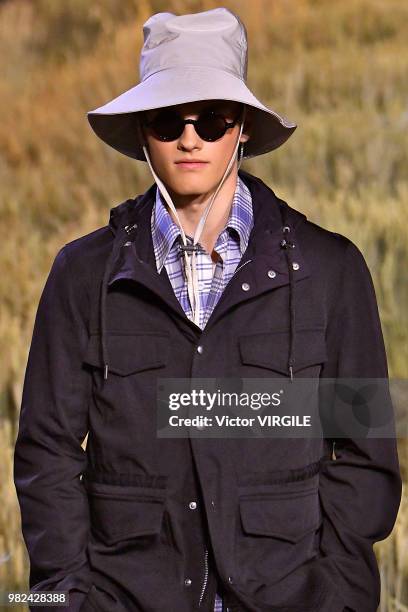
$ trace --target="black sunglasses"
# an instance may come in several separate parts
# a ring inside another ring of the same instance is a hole
[[[223,137],[227,130],[233,127],[237,124],[242,113],[242,108],[234,121],[228,122],[224,117],[222,113],[211,110],[205,110],[201,112],[196,120],[182,118],[179,113],[171,109],[163,109],[150,121],[144,120],[143,124],[152,130],[153,134],[161,141],[173,141],[179,138],[182,134],[186,124],[192,124],[200,138],[210,142],[215,141]]]

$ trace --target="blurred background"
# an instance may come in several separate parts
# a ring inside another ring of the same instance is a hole
[[[236,12],[247,26],[249,46],[248,84],[261,101],[299,124],[296,132],[281,149],[243,163],[243,168],[264,180],[276,194],[317,224],[351,238],[362,251],[373,276],[387,350],[390,378],[408,378],[408,238],[407,234],[408,190],[408,3],[404,0],[237,0],[220,2],[201,0],[0,0],[0,266],[1,270],[0,355],[0,579],[1,590],[28,590],[28,559],[20,528],[20,516],[12,476],[13,447],[17,432],[23,378],[36,309],[49,269],[59,249],[67,242],[108,223],[110,208],[126,199],[142,193],[154,182],[146,164],[121,155],[98,140],[89,126],[85,114],[139,82],[138,59],[143,40],[142,25],[151,14],[165,10],[180,14],[224,6]],[[381,612],[408,611],[408,509],[405,489],[396,527],[389,538],[375,546],[382,578]],[[398,440],[404,482],[408,463],[408,442]]]

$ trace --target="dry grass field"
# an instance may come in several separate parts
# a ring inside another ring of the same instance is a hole
[[[299,124],[291,139],[275,152],[245,162],[243,168],[261,177],[276,193],[315,222],[352,239],[364,253],[376,286],[391,378],[408,378],[408,245],[406,223],[408,208],[408,77],[408,4],[405,0],[226,0],[222,4],[206,0],[0,0],[0,188],[0,263],[1,273],[0,354],[0,577],[2,588],[26,590],[28,577],[27,557],[20,531],[20,518],[12,477],[12,459],[24,371],[37,303],[53,258],[63,244],[107,223],[110,207],[145,190],[153,181],[144,164],[120,155],[97,139],[88,124],[85,114],[138,82],[137,58],[142,44],[142,23],[157,11],[194,12],[224,5],[237,13],[247,26],[249,42],[249,85],[262,101]],[[381,612],[408,612],[408,508],[406,489],[394,533],[376,546],[382,578]],[[408,463],[408,444],[403,438],[399,442],[401,465],[405,480]]]

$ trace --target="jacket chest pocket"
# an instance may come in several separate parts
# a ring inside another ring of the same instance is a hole
[[[288,375],[288,361],[290,342],[290,334],[289,329],[269,331],[242,335],[238,338],[241,363],[246,366],[251,366],[247,374],[262,377],[262,370],[274,371],[282,375]],[[314,377],[319,375],[322,365],[328,359],[326,347],[325,332],[324,328],[304,328],[296,330],[294,352],[295,361],[293,371],[303,377]],[[266,372],[266,376],[271,376],[270,372]]]
[[[108,351],[108,359],[109,373],[124,377],[140,372],[157,369],[165,366],[168,360],[169,344],[169,333],[152,331],[148,332],[116,333],[112,332],[107,333],[105,338]],[[100,333],[90,335],[83,362],[88,365],[103,371],[103,360]]]
[[[97,538],[102,540],[108,546],[129,540],[151,538],[160,534],[163,517],[166,497],[166,489],[157,487],[130,486],[114,485],[88,481],[85,484],[88,495],[91,519],[92,530]]]

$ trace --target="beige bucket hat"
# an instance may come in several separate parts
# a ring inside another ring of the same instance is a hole
[[[220,7],[208,11],[178,16],[169,12],[163,12],[152,15],[143,25],[144,42],[140,59],[140,83],[100,107],[88,112],[87,117],[94,132],[107,144],[123,154],[147,162],[137,128],[137,112],[201,100],[224,99],[240,102],[251,108],[252,127],[251,137],[244,145],[243,158],[249,158],[269,152],[283,144],[298,126],[260,102],[246,85],[248,57],[246,28],[237,15],[228,9]]]

